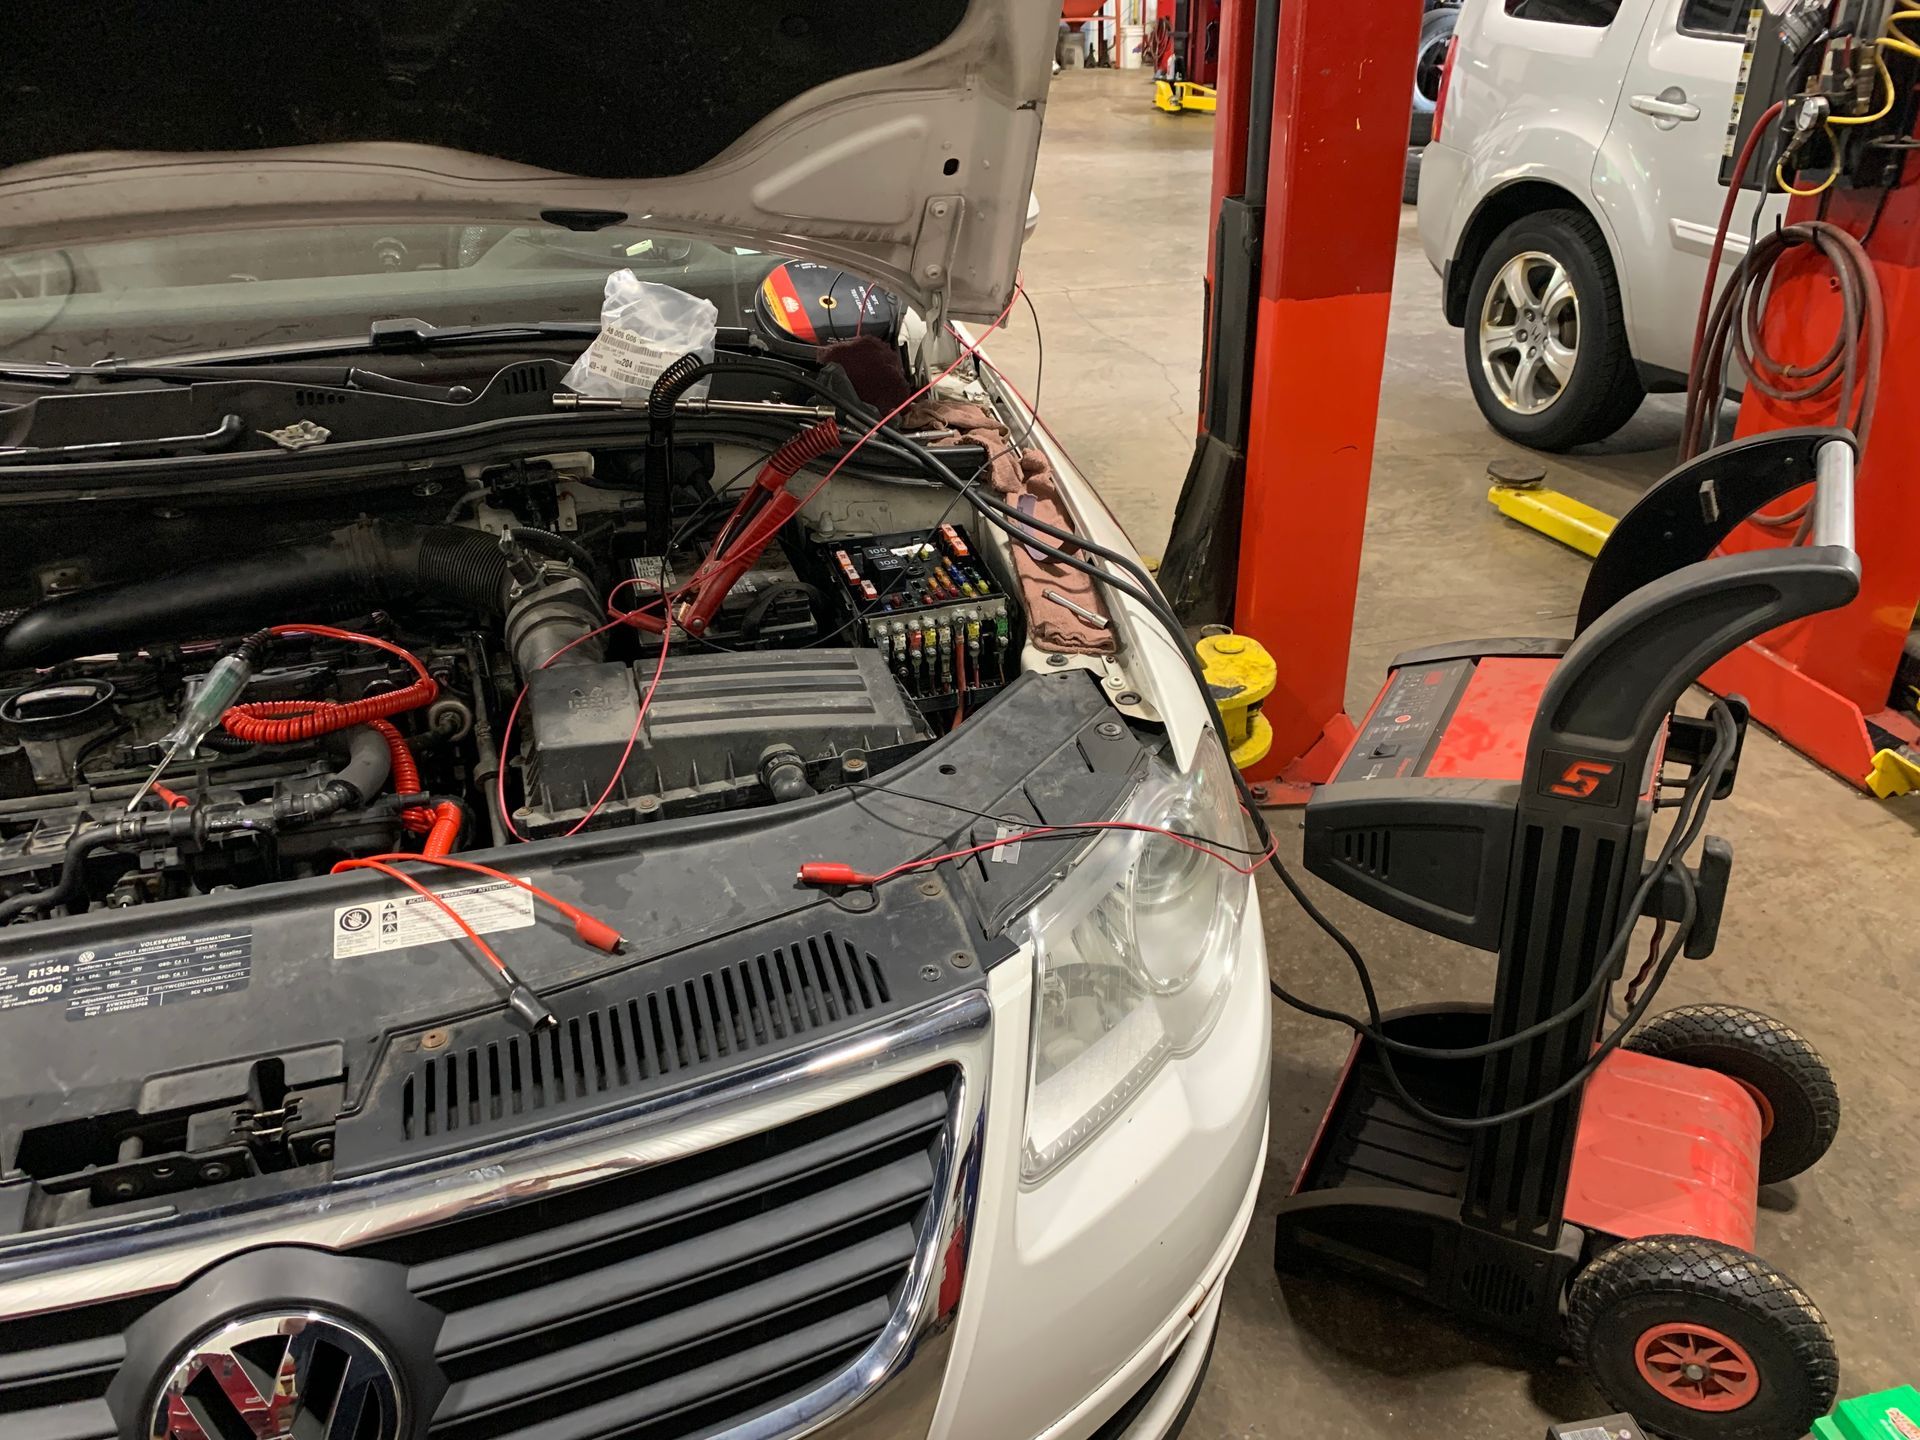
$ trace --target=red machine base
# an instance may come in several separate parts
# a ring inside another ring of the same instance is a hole
[[[1611,1053],[1586,1087],[1565,1205],[1565,1218],[1587,1231],[1625,1240],[1655,1235],[1687,1235],[1720,1241],[1751,1252],[1755,1246],[1762,1118],[1753,1096],[1736,1081],[1706,1069],[1622,1050]]]

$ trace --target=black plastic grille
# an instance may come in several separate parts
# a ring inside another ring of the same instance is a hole
[[[432,1425],[434,1440],[677,1440],[718,1430],[815,1388],[843,1369],[878,1337],[899,1304],[913,1259],[930,1228],[950,1125],[955,1071],[943,1068],[824,1112],[698,1154],[537,1200],[471,1216],[354,1252],[407,1265],[413,1291],[446,1314],[438,1356],[451,1384]],[[119,1332],[158,1297],[0,1324],[0,1435],[7,1440],[109,1440],[115,1429],[102,1397],[124,1354]]]
[[[892,987],[879,960],[833,933],[823,932],[637,995],[572,1015],[539,1036],[515,1032],[441,1054],[426,1052],[401,1087],[400,1131],[403,1141],[427,1140],[607,1094],[661,1077],[732,1061],[816,1030],[867,1017],[893,1001]]]
[[[0,1323],[0,1436],[8,1440],[112,1440],[117,1430],[103,1397],[124,1356],[123,1327],[157,1300],[97,1305],[31,1319]]]

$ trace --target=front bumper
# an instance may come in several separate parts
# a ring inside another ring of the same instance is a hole
[[[136,1428],[171,1355],[238,1311],[197,1310],[239,1256],[253,1274],[274,1256],[336,1251],[391,1268],[395,1285],[441,1305],[425,1278],[464,1265],[466,1286],[487,1284],[477,1253],[452,1253],[446,1237],[461,1226],[491,1226],[487,1244],[511,1250],[542,1243],[540,1206],[576,1207],[556,1236],[588,1223],[605,1238],[621,1207],[658,1206],[662,1175],[785,1134],[832,1107],[858,1106],[940,1073],[946,1118],[928,1150],[911,1254],[853,1361],[735,1418],[719,1432],[736,1439],[1047,1436],[1047,1440],[1158,1440],[1198,1378],[1225,1274],[1245,1231],[1263,1157],[1269,1036],[1260,923],[1249,907],[1229,1010],[1198,1052],[1168,1064],[1127,1111],[1041,1186],[1019,1184],[1032,966],[1016,955],[969,989],[840,1036],[798,1055],[514,1142],[470,1151],[446,1163],[339,1183],[321,1200],[189,1221],[156,1208],[109,1227],[0,1247],[0,1343],[13,1382],[63,1400],[54,1410],[0,1413],[0,1431],[96,1440]],[[502,1361],[472,1364],[491,1309],[496,1331],[568,1299],[552,1285],[449,1314],[437,1346],[411,1359],[448,1368],[450,1335],[468,1336],[465,1367],[433,1416],[433,1435],[518,1434],[520,1412],[544,1401],[526,1387],[499,1398],[505,1372],[580,1369],[565,1349],[524,1353],[511,1333],[494,1337]],[[595,1375],[599,1402],[538,1423],[529,1433],[595,1436],[620,1430],[641,1398]],[[621,1332],[620,1307],[662,1300],[644,1287],[637,1301],[610,1290],[591,1312],[544,1317],[548,1330],[586,1326],[599,1352],[661,1324],[657,1313]],[[682,1238],[648,1217],[642,1253],[581,1271],[579,1287],[605,1291],[621,1268],[658,1267]],[[784,1276],[830,1264],[769,1223]],[[1165,1365],[1168,1375],[1121,1429],[1104,1428]],[[835,1187],[857,1223],[871,1187],[858,1178]],[[44,1342],[101,1320],[80,1346]],[[605,1213],[577,1210],[593,1194],[612,1193]],[[302,1290],[302,1303],[326,1309],[340,1297]],[[797,1338],[778,1332],[754,1343],[763,1351]],[[886,1171],[918,1165],[903,1150]]]
[[[1265,955],[1257,906],[1248,906],[1232,996],[1214,1034],[1197,1053],[1168,1064],[1127,1111],[1043,1184],[1029,1188],[1018,1183],[1032,968],[1007,964],[995,972],[995,1076],[974,1246],[948,1380],[932,1433],[936,1440],[998,1440],[1031,1435],[1053,1440],[1086,1440],[1180,1348],[1213,1303],[1247,1228],[1264,1161],[1271,1043]],[[1156,1436],[1162,1432],[1138,1428],[1127,1435]]]

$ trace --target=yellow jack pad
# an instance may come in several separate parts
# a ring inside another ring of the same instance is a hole
[[[1210,690],[1220,710],[1227,734],[1223,737],[1234,765],[1243,770],[1266,758],[1273,741],[1271,725],[1260,712],[1259,706],[1272,691],[1277,679],[1277,666],[1271,655],[1257,641],[1245,636],[1230,633],[1205,636],[1195,646]]]
[[[1904,750],[1882,749],[1874,756],[1871,770],[1865,782],[1876,798],[1886,799],[1920,790],[1920,761]]]

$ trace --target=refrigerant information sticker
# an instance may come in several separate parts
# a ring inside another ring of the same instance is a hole
[[[336,908],[333,923],[333,951],[335,959],[359,956],[461,937],[462,932],[438,906],[424,897],[410,892],[372,903]],[[535,923],[533,897],[515,885],[495,881],[437,891],[474,931],[481,934],[531,927]]]
[[[235,926],[215,930],[173,933],[25,961],[0,963],[0,1011],[50,1003],[62,1004],[67,1020],[81,1020],[223,994],[247,988],[251,975],[252,939],[250,926]]]

